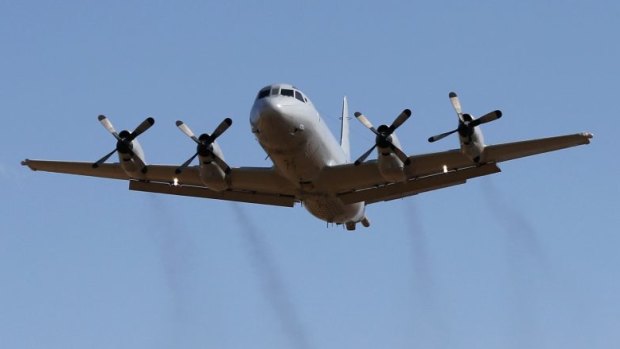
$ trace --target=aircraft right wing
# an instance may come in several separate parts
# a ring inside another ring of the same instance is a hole
[[[167,183],[157,182],[149,182],[129,180],[129,190],[137,191],[195,197],[241,202],[288,207],[293,207],[297,200],[293,194],[286,194],[240,190],[234,190],[214,191],[203,186],[185,185],[172,185]]]
[[[104,163],[95,169],[90,162],[35,160],[26,159],[21,163],[33,170],[104,178],[125,180],[129,180],[129,189],[138,191],[226,200],[243,202],[292,207],[297,201],[295,188],[272,168],[248,167],[231,168],[230,177],[230,189],[218,192],[205,187],[200,178],[198,167],[189,167],[179,174],[175,173],[178,165],[147,165],[148,170],[135,178],[129,177],[122,169],[118,163]]]

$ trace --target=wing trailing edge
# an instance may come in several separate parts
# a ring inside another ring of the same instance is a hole
[[[177,186],[164,183],[147,182],[131,180],[129,183],[129,189],[135,191],[149,192],[153,193],[177,195],[184,196],[205,198],[240,202],[280,206],[289,207],[293,207],[296,201],[294,196],[286,195],[262,193],[247,191],[235,191],[229,190],[217,192],[204,187],[192,186]]]

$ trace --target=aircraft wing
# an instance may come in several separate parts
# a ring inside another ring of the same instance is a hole
[[[468,179],[495,173],[500,171],[496,163],[580,145],[589,144],[592,135],[588,133],[576,134],[487,146],[483,152],[481,165],[472,161],[458,149],[441,152],[410,156],[411,164],[404,169],[408,180],[402,183],[387,183],[380,174],[377,161],[368,161],[357,166],[350,164],[334,166],[324,170],[316,185],[336,193],[344,203],[365,202],[369,204],[381,201],[386,201],[417,194],[423,192],[465,183]]]
[[[392,183],[380,186],[338,194],[338,197],[346,204],[364,201],[366,204],[370,204],[383,201],[388,201],[418,194],[423,192],[435,190],[447,187],[466,183],[467,179],[493,174],[501,171],[495,164],[491,163],[480,166],[474,166],[463,169],[423,177],[409,180],[401,183]]]
[[[543,153],[581,145],[589,144],[590,140],[593,136],[589,133],[580,133],[576,134],[539,139],[486,146],[484,152],[483,157],[483,161],[490,162],[501,162],[519,158]]]
[[[420,193],[465,183],[468,179],[500,172],[496,164],[500,162],[589,143],[592,134],[582,133],[577,134],[487,146],[482,155],[482,160],[480,164],[473,162],[458,149],[441,152],[409,156],[411,163],[405,169],[408,180],[402,183],[389,183],[382,178],[376,161],[369,161],[356,166],[352,164],[339,165],[325,168],[313,184],[317,188],[329,193],[333,193],[345,203],[365,202],[368,204],[400,198]],[[136,178],[130,178],[122,169],[118,163],[104,164],[95,169],[90,162],[73,162],[38,160],[26,160],[21,163],[36,171],[44,171],[125,180],[129,180],[129,190],[141,191],[282,206],[292,206],[300,200],[298,190],[272,168],[241,167],[232,169],[229,178],[229,189],[219,192],[208,189],[201,182],[198,167],[188,167],[180,174],[175,173],[176,165],[147,165],[147,171]]]
[[[200,180],[198,167],[188,167],[180,174],[175,173],[177,165],[148,165],[146,173],[142,174],[137,178],[130,178],[122,169],[118,163],[107,164],[105,163],[94,169],[91,162],[75,162],[36,160],[25,160],[21,163],[36,171],[41,171],[89,176],[114,179],[129,180],[129,189],[140,191],[198,197],[292,207],[296,201],[294,188],[272,168],[244,167],[230,169],[230,189],[219,192],[207,189]],[[177,183],[183,185],[173,185]]]

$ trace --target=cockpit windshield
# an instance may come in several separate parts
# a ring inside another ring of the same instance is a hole
[[[303,95],[298,91],[294,91],[295,93],[295,98],[302,102],[305,102]]]
[[[304,103],[308,102],[307,98],[299,91],[295,89],[286,88],[272,87],[267,87],[260,90],[256,98],[258,100],[270,96],[279,96],[277,95],[288,97],[292,97]]]
[[[269,96],[270,92],[270,90],[269,88],[265,88],[265,89],[260,90],[257,96],[257,99],[261,99],[265,97]]]
[[[290,89],[281,89],[280,93],[281,93],[282,96],[285,96],[294,97],[294,91]]]

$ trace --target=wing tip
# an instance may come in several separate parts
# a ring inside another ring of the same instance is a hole
[[[32,171],[36,171],[37,169],[33,167],[32,168],[31,160],[29,159],[24,159],[21,163],[22,166],[26,166],[32,170]]]

